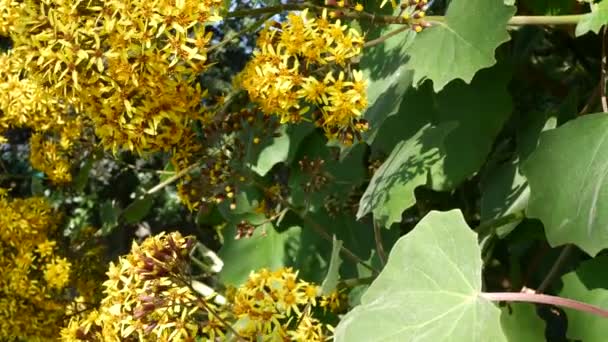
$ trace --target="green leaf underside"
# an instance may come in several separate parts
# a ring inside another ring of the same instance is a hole
[[[340,252],[343,244],[341,240],[337,240],[334,235],[333,240],[330,262],[326,277],[321,286],[321,295],[328,295],[336,289],[339,279],[339,271],[342,260],[340,256]]]
[[[361,299],[361,304],[343,318],[335,330],[335,340],[339,342],[374,341],[430,341],[434,342],[449,341],[506,341],[500,326],[500,311],[495,305],[479,296],[481,289],[481,270],[482,264],[476,234],[469,228],[458,210],[446,212],[431,212],[409,233],[398,241],[391,252],[386,266]]]
[[[605,309],[608,308],[608,292],[605,288],[608,283],[608,274],[606,270],[608,267],[608,257],[602,256],[589,261],[582,263],[577,270],[566,274],[562,277],[563,287],[559,294],[560,296],[573,299],[600,307]],[[608,326],[605,318],[593,315],[584,312],[568,309],[564,309],[568,319],[568,324],[567,337],[576,340],[581,340],[586,342],[605,341],[608,334]]]
[[[599,33],[602,26],[608,24],[608,1],[604,0],[599,3],[595,4],[591,4],[591,8],[592,12],[583,16],[583,17],[578,23],[575,30],[575,34],[577,37],[585,34],[591,31],[595,33]]]
[[[503,0],[453,0],[450,4],[445,17],[445,22],[432,22],[433,27],[425,30],[419,34],[408,49],[410,59],[407,64],[408,69],[414,70],[413,84],[418,84],[427,79],[433,80],[433,89],[437,92],[444,88],[446,84],[455,79],[461,79],[469,83],[478,70],[492,66],[496,63],[494,54],[497,47],[508,40],[507,23],[515,12],[515,8],[504,5]]]
[[[540,219],[544,225],[548,242],[553,246],[569,243],[575,244],[592,256],[608,246],[608,176],[608,115],[604,113],[583,116],[556,129],[544,133],[537,148],[523,165],[523,171],[530,184],[531,194],[527,213],[529,217]]]

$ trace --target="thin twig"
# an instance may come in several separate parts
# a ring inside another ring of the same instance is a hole
[[[384,35],[380,37],[366,42],[363,46],[365,48],[374,46],[380,44],[384,42],[390,38],[400,33],[410,29],[410,27],[408,26],[403,26]]]
[[[308,216],[303,214],[295,208],[286,200],[279,196],[277,199],[283,207],[288,208],[292,212],[296,214],[299,218],[310,226],[320,237],[329,242],[333,243],[333,239],[331,235],[319,224]],[[367,263],[347,248],[342,246],[340,250],[341,254],[352,261],[359,264],[365,268],[369,270],[375,275],[379,274],[381,272],[371,265]],[[262,191],[266,191],[264,185],[254,181],[253,180],[251,184],[257,187]]]
[[[569,244],[562,249],[559,256],[555,262],[552,266],[550,270],[543,280],[540,285],[536,290],[536,293],[543,293],[557,276],[563,266],[563,265],[570,255],[573,250],[573,245]]]
[[[504,216],[486,221],[481,223],[475,230],[481,238],[487,234],[493,234],[497,228],[510,223],[516,222],[523,219],[525,216],[523,211],[518,211]]]
[[[608,112],[608,101],[606,95],[606,73],[608,72],[607,68],[606,55],[606,45],[608,37],[607,38],[606,27],[602,28],[602,48],[601,67],[600,90],[601,101],[602,107],[603,112]]]
[[[374,220],[373,226],[374,230],[374,236],[376,245],[376,249],[380,260],[383,267],[386,265],[387,260],[387,256],[383,246],[381,230],[383,228]]]
[[[233,326],[228,323],[225,319],[208,305],[205,300],[198,295],[195,295],[197,300],[205,309],[210,314],[217,318],[220,323],[227,329],[234,334],[236,338],[240,341],[246,342],[247,340],[240,335],[234,328]],[[199,294],[199,292],[195,289],[190,281],[181,275],[177,275],[174,277],[185,285],[194,293]]]
[[[482,292],[480,295],[481,297],[491,301],[522,302],[527,302],[541,304],[545,304],[564,307],[583,312],[585,312],[606,318],[608,318],[608,310],[589,304],[577,301],[572,299],[535,293],[523,292]]]
[[[308,223],[313,230],[324,239],[328,241],[333,241],[332,237],[326,232],[324,228],[309,217],[305,215],[301,215],[297,210],[291,210],[295,213],[305,222]],[[374,274],[379,274],[379,270],[370,265],[363,260],[352,252],[346,247],[342,246],[340,251],[342,255],[343,255],[352,261],[361,265],[369,270]]]
[[[145,192],[146,195],[150,195],[155,193],[161,190],[165,187],[171,184],[187,174],[194,169],[200,164],[197,162],[180,171],[174,175],[158,184]]]
[[[245,35],[246,34],[254,31],[265,23],[269,19],[275,14],[272,13],[268,13],[258,20],[252,24],[242,30],[227,37],[217,44],[213,45],[207,49],[208,53],[212,51],[230,43],[235,39]]]
[[[601,85],[602,81],[600,79],[600,81],[596,86],[592,92],[592,93],[583,107],[579,112],[577,115],[580,116],[584,115],[592,111],[596,104],[597,99],[600,97],[601,89]]]

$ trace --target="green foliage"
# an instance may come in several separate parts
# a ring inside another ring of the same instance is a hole
[[[494,54],[497,47],[510,39],[506,29],[506,24],[514,13],[514,8],[504,5],[502,0],[455,0],[450,2],[445,18],[445,22],[435,23],[433,28],[424,31],[408,48],[409,59],[408,68],[414,70],[413,83],[418,84],[424,80],[429,79],[433,81],[433,87],[435,91],[441,91],[451,80],[462,79],[468,84],[480,69],[490,67],[496,63]]]
[[[527,212],[530,217],[539,218],[545,226],[548,242],[555,246],[572,242],[593,256],[608,246],[608,233],[606,226],[608,215],[605,208],[607,161],[602,151],[608,146],[605,138],[608,133],[608,117],[606,113],[588,115],[568,123],[561,127],[543,134],[539,145],[524,165],[524,172],[529,181],[531,189],[531,197]],[[549,176],[546,170],[557,170]]]
[[[501,319],[501,326],[509,342],[526,342],[543,341],[544,339],[545,322],[536,314],[534,306],[530,304],[512,303],[502,308]]]
[[[373,211],[375,221],[379,221],[382,226],[389,228],[393,223],[401,221],[401,215],[403,211],[413,205],[416,201],[414,191],[417,186],[425,184],[430,177],[432,167],[441,157],[444,152],[443,143],[447,134],[452,130],[454,125],[448,124],[434,128],[428,125],[423,127],[418,133],[409,139],[399,142],[394,148],[383,164],[375,173],[362,197],[357,214],[358,219]]]
[[[575,32],[576,36],[581,36],[591,31],[595,33],[599,33],[601,28],[608,23],[608,1],[603,0],[598,3],[594,3],[590,4],[592,12],[583,16],[583,18],[577,24]]]
[[[335,341],[368,341],[372,340],[395,341],[454,341],[475,340],[506,341],[500,326],[500,310],[490,302],[480,297],[482,263],[476,237],[464,220],[461,213],[455,210],[448,212],[431,212],[408,234],[400,239],[392,249],[387,265],[361,298],[361,304],[344,317],[336,329]]]
[[[319,286],[321,322],[335,326],[335,341],[567,341],[604,341],[608,335],[607,319],[590,313],[608,314],[607,248],[608,244],[608,114],[605,105],[602,41],[601,31],[608,22],[608,1],[540,0],[435,0],[421,17],[402,19],[412,6],[378,8],[380,2],[362,1],[364,13],[349,7],[329,10],[328,19],[361,31],[367,44],[340,69],[330,59],[306,76],[322,81],[328,73],[349,83],[359,69],[367,83],[367,109],[353,118],[352,125],[369,126],[369,130],[337,130],[337,138],[352,134],[354,143],[329,139],[317,120],[330,112],[321,99],[313,109],[299,101],[282,117],[294,122],[278,123],[272,113],[264,113],[238,85],[237,74],[254,53],[260,15],[283,22],[287,9],[308,9],[306,20],[311,20],[334,2],[287,2],[259,0],[224,2],[224,21],[206,29],[214,35],[207,54],[208,68],[196,81],[210,93],[201,102],[206,111],[203,119],[193,116],[191,144],[142,155],[123,151],[103,151],[95,135],[72,154],[71,185],[54,184],[50,176],[31,168],[27,141],[30,130],[12,126],[0,151],[0,187],[11,189],[10,197],[46,196],[59,217],[58,246],[105,246],[112,261],[147,235],[176,229],[201,241],[192,255],[192,276],[224,296],[226,287],[242,285],[254,271],[292,267],[298,278]],[[283,85],[287,94],[293,84],[312,80],[294,77]],[[290,57],[287,64],[292,70],[310,68]],[[596,306],[573,307],[567,298]],[[564,312],[546,309],[547,300]],[[184,206],[187,193],[196,201]],[[283,45],[293,38],[280,36]],[[0,39],[2,50],[11,45]],[[60,140],[47,131],[45,138]]]
[[[583,263],[574,271],[567,273],[562,277],[563,287],[559,294],[564,297],[581,301],[604,308],[608,306],[608,290],[605,288],[608,281],[607,275],[605,271],[608,266],[608,257],[602,256]],[[587,313],[566,309],[566,313],[568,316],[568,327],[567,336],[572,339],[586,341],[601,341],[605,339],[606,329],[606,325],[605,318],[596,317]]]

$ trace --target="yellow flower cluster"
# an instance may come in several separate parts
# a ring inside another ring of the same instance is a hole
[[[48,89],[21,75],[24,58],[11,52],[0,56],[0,143],[4,142],[2,134],[11,128],[22,127],[29,127],[35,130],[31,140],[31,160],[33,167],[45,172],[54,183],[65,183],[71,180],[70,166],[71,154],[75,142],[80,136],[83,124],[79,118],[68,115],[68,109],[66,104],[59,101],[50,94]]]
[[[63,341],[174,341],[191,341],[197,336],[211,340],[223,334],[222,327],[210,311],[217,312],[217,308],[209,298],[203,298],[192,290],[188,283],[186,266],[193,240],[181,236],[177,231],[168,235],[162,234],[148,238],[140,245],[134,242],[130,254],[120,258],[117,264],[111,263],[107,274],[109,279],[103,284],[105,296],[102,300],[99,309],[91,310],[85,314],[73,317],[60,335]]]
[[[32,165],[46,172],[52,180],[59,182],[70,181],[69,161],[82,132],[95,132],[103,146],[114,151],[125,149],[141,154],[157,151],[170,151],[190,130],[190,123],[201,117],[201,100],[205,95],[197,80],[197,76],[206,69],[207,49],[212,36],[204,29],[207,24],[220,19],[218,12],[223,4],[223,0],[158,0],[154,1],[94,0],[43,0],[34,2],[21,0],[0,0],[0,35],[9,35],[14,45],[9,52],[0,55],[0,135],[13,127],[28,126],[37,132],[32,141]]]
[[[251,274],[247,282],[237,289],[231,301],[233,302],[232,311],[236,321],[234,325],[235,330],[243,337],[251,341],[325,341],[326,332],[321,323],[311,315],[312,308],[316,306],[320,290],[318,286],[304,281],[297,278],[297,273],[290,268],[281,268],[275,271],[263,269]]]
[[[37,197],[22,199],[7,199],[5,189],[0,191],[0,274],[0,341],[48,341],[57,336],[64,319],[65,300],[64,291],[70,278],[71,262],[57,254],[57,242],[48,237],[54,234],[60,217],[43,198]]]
[[[291,13],[283,24],[269,23],[260,34],[253,58],[247,65],[240,76],[242,86],[265,113],[279,115],[281,123],[298,122],[308,117],[313,119],[317,126],[321,127],[330,139],[338,139],[345,143],[352,143],[357,136],[368,128],[367,122],[361,118],[362,112],[367,106],[366,83],[360,71],[351,68],[351,59],[360,55],[364,40],[357,31],[344,25],[338,20],[332,23],[328,20],[326,10],[318,17],[313,17],[305,10],[299,14]]]

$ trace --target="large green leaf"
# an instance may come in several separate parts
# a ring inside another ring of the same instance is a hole
[[[608,24],[608,1],[604,0],[598,3],[594,3],[590,4],[592,12],[583,16],[583,17],[577,24],[575,32],[576,36],[580,36],[590,31],[598,34],[600,30],[604,25]]]
[[[443,142],[446,136],[455,125],[446,124],[436,128],[426,125],[414,136],[397,144],[386,160],[374,174],[365,192],[361,198],[357,215],[358,220],[372,211],[375,220],[379,221],[381,225],[389,228],[393,223],[401,221],[402,212],[416,202],[414,191],[416,187],[426,183],[432,168],[444,155]]]
[[[606,270],[608,267],[608,258],[604,256],[593,259],[583,263],[578,269],[563,276],[562,279],[564,285],[559,295],[563,297],[570,298],[607,309],[608,307],[608,274]],[[568,318],[568,327],[567,336],[574,340],[581,340],[586,342],[605,341],[608,334],[608,326],[606,323],[606,319],[580,311],[568,309],[564,309]]]
[[[500,310],[495,305],[479,296],[481,289],[481,273],[482,263],[476,235],[467,225],[459,211],[454,210],[447,212],[431,212],[407,235],[401,238],[392,249],[386,266],[361,299],[361,304],[344,317],[335,330],[335,340],[352,342],[363,341],[427,341],[431,342],[454,341],[507,341],[500,327]]]
[[[545,341],[545,323],[537,314],[533,304],[523,303],[510,303],[502,309],[501,320],[501,324],[508,341],[513,342],[532,342]]]
[[[523,165],[523,171],[530,184],[531,192],[528,208],[528,216],[540,219],[544,224],[548,242],[553,246],[569,243],[574,243],[591,255],[595,255],[602,249],[608,246],[608,177],[608,114],[602,113],[583,116],[556,129],[545,132],[541,137],[539,145]]]
[[[358,216],[360,217],[372,211],[387,225],[393,222],[398,222],[402,211],[414,203],[413,191],[417,186],[426,185],[436,190],[450,190],[475,173],[483,165],[497,135],[511,112],[511,103],[506,87],[510,74],[501,65],[478,73],[470,86],[459,80],[450,84],[436,95],[428,82],[418,89],[410,89],[406,94],[398,114],[386,120],[372,146],[373,154],[381,156],[391,155],[371,182],[362,200]],[[434,129],[441,127],[446,128],[455,126],[445,137],[430,132],[424,132],[423,128],[428,126]],[[382,181],[379,177],[389,177]],[[390,189],[393,185],[398,188]]]
[[[271,269],[275,269],[286,265],[288,260],[286,256],[287,241],[291,237],[299,233],[300,227],[292,227],[281,233],[277,232],[270,223],[265,223],[256,228],[253,236],[246,238],[236,239],[236,225],[241,221],[236,220],[228,223],[227,227],[223,230],[224,244],[218,254],[224,262],[224,266],[219,275],[223,283],[237,286],[244,282],[250,273],[264,267]],[[239,217],[253,224],[260,224],[266,220],[263,215],[247,214]]]
[[[514,8],[503,4],[503,0],[452,0],[450,4],[443,22],[431,22],[434,26],[421,32],[410,46],[408,50],[409,55],[408,68],[414,70],[414,84],[429,78],[433,83],[435,91],[441,90],[451,81],[455,79],[461,79],[469,83],[478,70],[492,66],[496,63],[494,54],[497,47],[510,39],[507,30],[507,22],[515,12]]]

